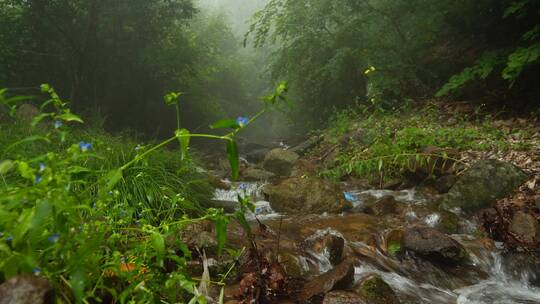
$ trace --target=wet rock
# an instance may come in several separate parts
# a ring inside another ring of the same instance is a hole
[[[345,242],[344,238],[338,233],[330,229],[321,230],[316,233],[302,242],[299,246],[309,253],[312,252],[318,255],[321,255],[328,259],[331,265],[336,265],[342,260]]]
[[[376,304],[396,304],[400,303],[400,302],[392,288],[377,274],[371,274],[362,280],[355,289],[356,292],[371,303]]]
[[[278,262],[283,268],[288,277],[299,279],[303,278],[307,274],[309,269],[306,269],[303,264],[299,257],[290,253],[280,253],[278,256]]]
[[[312,137],[290,149],[288,150],[290,151],[298,154],[299,155],[303,155],[311,149],[313,148],[317,145],[323,140],[323,136],[312,136]]]
[[[324,294],[332,290],[339,289],[348,289],[354,282],[354,261],[351,259],[347,259],[333,269],[319,276],[314,278],[305,284],[304,288],[299,295],[299,299],[304,301],[308,300],[317,295]]]
[[[403,241],[403,237],[404,231],[400,229],[395,229],[388,231],[383,238],[384,242],[383,246],[386,251],[387,255],[394,256],[401,252],[403,247],[402,243]]]
[[[403,184],[404,183],[403,180],[399,179],[395,179],[389,181],[383,185],[382,189],[391,190],[398,190]]]
[[[251,163],[258,163],[262,162],[270,150],[269,148],[259,148],[254,150],[247,152],[246,155],[246,159]]]
[[[455,234],[459,232],[460,230],[460,217],[455,214],[451,212],[446,211],[442,211],[438,213],[440,217],[438,221],[433,227],[444,233],[449,234]]]
[[[284,180],[279,184],[265,189],[268,195],[271,206],[276,212],[291,213],[339,213],[352,207],[352,204],[345,199],[338,184],[327,181],[317,178],[307,178],[295,177]]]
[[[248,167],[247,169],[242,172],[242,179],[246,181],[267,181],[272,179],[276,176],[274,173],[260,169],[252,167]]]
[[[323,304],[370,304],[367,301],[358,295],[352,292],[342,291],[333,291],[329,293],[324,297]]]
[[[38,276],[28,275],[21,275],[12,278],[0,285],[0,304],[40,304],[53,303],[53,293],[47,280]]]
[[[393,195],[386,195],[381,198],[365,208],[364,212],[370,214],[379,215],[383,215],[394,214],[399,213],[400,209],[399,203],[396,200]]]
[[[509,227],[509,231],[518,236],[523,242],[531,244],[536,241],[540,241],[540,223],[533,215],[526,213],[522,211],[519,211],[514,214]]]
[[[212,187],[219,189],[228,190],[232,189],[230,184],[225,182],[218,176],[213,174],[209,174],[208,177],[208,181]]]
[[[458,179],[458,177],[454,175],[446,175],[441,177],[436,180],[434,186],[436,190],[440,193],[446,193],[454,186]]]
[[[443,199],[442,207],[446,209],[459,208],[466,212],[475,212],[483,208],[487,208],[498,199],[503,198],[509,195],[520,185],[527,180],[527,175],[520,169],[514,165],[496,160],[484,160],[478,162],[471,168],[464,173],[446,195]]]
[[[207,202],[202,205],[207,208],[223,208],[226,213],[232,213],[236,211],[236,209],[239,205],[239,203],[235,201],[219,200],[214,200],[214,199]]]
[[[278,148],[270,151],[265,157],[263,164],[264,169],[274,173],[279,176],[289,176],[294,166],[299,159],[299,155],[291,151],[285,150]]]
[[[405,230],[403,237],[403,246],[405,250],[412,252],[431,261],[445,265],[446,264],[454,265],[462,263],[466,260],[467,254],[463,246],[450,237],[433,228],[417,227]]]

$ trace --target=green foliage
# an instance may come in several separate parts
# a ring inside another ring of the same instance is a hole
[[[273,108],[267,104],[247,123],[225,135],[195,134],[178,129],[173,137],[154,145],[138,146],[95,130],[76,129],[74,124],[83,121],[67,107],[50,86],[41,86],[52,98],[44,104],[50,111],[37,116],[42,124],[42,131],[30,130],[21,122],[9,127],[0,128],[0,250],[0,277],[7,279],[22,273],[32,273],[46,277],[58,292],[59,300],[64,303],[100,302],[107,298],[119,303],[207,303],[205,296],[199,293],[196,280],[191,277],[187,262],[192,258],[188,248],[179,237],[187,224],[210,220],[215,222],[219,253],[225,248],[227,224],[231,218],[242,219],[240,212],[245,211],[246,201],[235,215],[227,215],[221,210],[199,208],[198,204],[212,189],[196,186],[201,177],[185,146],[180,148],[182,157],[163,149],[171,143],[184,138],[201,137],[223,140],[231,146],[237,133],[263,114]],[[4,89],[0,95],[0,102],[15,107],[6,96]],[[229,149],[230,162],[238,163],[238,153]],[[276,100],[284,99],[283,90],[277,88]],[[165,267],[165,260],[175,264],[173,271]],[[37,143],[37,138],[43,138],[47,144]],[[19,144],[15,150],[12,141]],[[219,284],[223,283],[230,270]],[[64,123],[56,123],[60,118]]]
[[[528,31],[522,34],[518,43],[513,42],[509,45],[502,47],[498,44],[496,48],[487,49],[472,67],[467,67],[460,73],[451,77],[448,83],[444,85],[436,95],[440,97],[460,90],[468,83],[475,80],[486,80],[494,70],[499,72],[501,78],[512,84],[519,80],[519,77],[524,69],[533,65],[540,63],[540,27],[536,21]],[[536,19],[540,17],[538,7],[536,7],[534,1],[526,0],[521,0],[517,1],[513,1],[504,12],[503,19],[509,19],[513,18],[518,21],[529,18]],[[528,22],[524,22],[524,26],[530,26]]]
[[[341,138],[352,132],[358,133],[361,138],[347,142],[347,146],[336,157],[337,162],[335,166],[322,172],[323,176],[339,179],[344,176],[351,175],[362,177],[397,177],[406,171],[421,167],[426,167],[433,170],[436,163],[459,163],[460,159],[456,159],[446,153],[444,149],[459,150],[485,150],[489,149],[504,150],[511,147],[505,138],[506,133],[493,125],[492,117],[485,117],[484,121],[470,123],[467,117],[459,117],[454,125],[449,125],[445,118],[441,118],[436,107],[427,106],[422,109],[404,107],[400,109],[394,109],[391,113],[382,111],[378,107],[374,110],[364,106],[360,106],[353,110],[338,112],[335,116],[326,132],[328,144],[334,146],[343,144]],[[440,148],[441,152],[424,152],[427,147],[435,147]]]

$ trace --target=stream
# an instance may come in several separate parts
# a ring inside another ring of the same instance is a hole
[[[370,274],[378,274],[394,291],[402,303],[515,304],[540,303],[539,265],[525,253],[505,253],[501,245],[473,235],[477,224],[473,221],[460,217],[460,232],[450,236],[462,245],[467,251],[469,258],[465,266],[448,267],[435,265],[418,257],[407,255],[393,256],[379,244],[385,244],[385,238],[394,231],[416,226],[437,227],[442,215],[425,209],[430,197],[413,189],[401,191],[380,190],[348,191],[343,194],[356,208],[370,200],[378,199],[389,195],[394,197],[396,201],[406,204],[407,208],[403,219],[379,218],[358,212],[345,213],[337,215],[322,214],[318,215],[282,215],[273,211],[269,202],[264,200],[264,183],[250,182],[248,183],[231,183],[231,190],[216,190],[215,200],[236,202],[238,195],[248,195],[255,204],[255,212],[248,215],[250,221],[257,219],[280,233],[283,250],[291,250],[298,258],[306,279],[331,270],[333,266],[328,251],[317,252],[298,250],[299,244],[308,239],[327,234],[333,234],[345,240],[344,256],[354,256],[357,260],[354,270],[355,281],[359,281]],[[373,241],[375,234],[377,241]]]

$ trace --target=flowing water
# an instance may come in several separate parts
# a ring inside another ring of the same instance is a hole
[[[403,303],[480,304],[521,304],[540,303],[540,266],[526,255],[513,254],[504,254],[500,243],[495,246],[486,246],[469,234],[463,234],[451,236],[466,248],[470,256],[470,265],[456,269],[442,269],[422,260],[410,257],[403,259],[396,259],[363,241],[357,241],[362,238],[350,237],[358,230],[366,229],[366,235],[373,234],[375,223],[367,222],[362,226],[363,217],[359,215],[325,215],[297,217],[283,216],[283,238],[288,237],[296,243],[326,234],[334,234],[344,238],[348,247],[356,254],[362,256],[355,270],[355,279],[360,280],[370,274],[378,274],[391,286]],[[272,219],[279,218],[279,214],[273,211],[269,203],[264,200],[263,190],[264,185],[260,183],[242,183],[233,185],[232,190],[217,190],[215,199],[236,201],[238,195],[248,195],[254,199],[256,207],[255,212],[248,215],[250,219],[257,218],[268,223],[272,227]],[[430,199],[414,190],[397,191],[381,190],[369,190],[367,191],[351,191],[344,193],[345,197],[352,202],[355,207],[387,195],[392,195],[397,201],[413,205],[423,205]],[[319,273],[323,273],[333,268],[328,251],[317,252],[307,250],[299,257],[304,268],[308,269],[310,265],[316,267]],[[417,212],[412,209],[406,212],[404,227],[414,224],[435,227],[442,217],[438,212]],[[476,226],[474,222],[462,218],[461,222],[465,232],[475,230]]]

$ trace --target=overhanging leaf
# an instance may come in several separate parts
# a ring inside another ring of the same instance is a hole
[[[231,128],[236,129],[240,128],[240,126],[237,122],[236,120],[228,119],[225,119],[212,123],[209,128],[214,129]]]
[[[239,177],[239,157],[238,150],[236,142],[232,139],[231,139],[227,141],[227,153],[229,161],[231,168],[232,179],[236,181]]]

